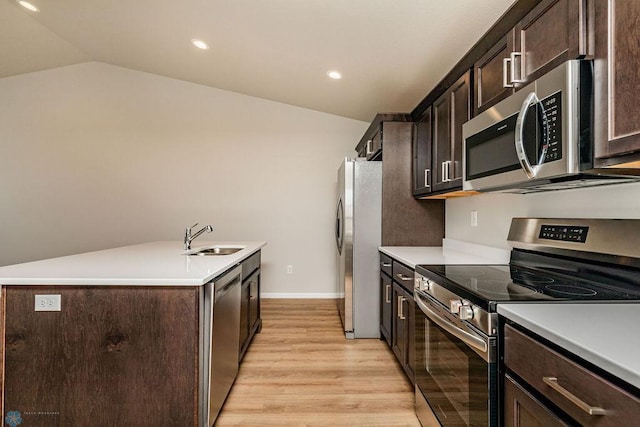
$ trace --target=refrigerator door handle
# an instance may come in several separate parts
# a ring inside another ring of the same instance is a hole
[[[339,254],[343,253],[342,252],[343,244],[343,234],[344,222],[343,224],[344,210],[342,200],[340,196],[338,203],[336,213],[336,228],[335,232],[336,238],[336,242]]]

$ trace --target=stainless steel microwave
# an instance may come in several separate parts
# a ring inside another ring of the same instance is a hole
[[[593,120],[593,69],[591,61],[572,60],[564,63],[463,125],[463,189],[480,191],[535,192],[634,181],[640,178],[627,170],[605,169],[594,169],[592,124]]]

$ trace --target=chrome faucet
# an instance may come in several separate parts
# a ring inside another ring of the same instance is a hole
[[[205,226],[196,232],[192,234],[192,228],[196,227],[199,223],[196,223],[190,227],[186,227],[185,231],[184,240],[184,250],[187,251],[191,249],[191,242],[199,236],[205,232],[209,232],[209,233],[213,231],[213,227],[210,225]]]

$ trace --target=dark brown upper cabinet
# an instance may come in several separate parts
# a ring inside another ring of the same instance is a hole
[[[382,246],[440,246],[444,233],[444,203],[440,200],[417,200],[413,194],[412,148],[415,141],[414,137],[415,127],[409,114],[395,113],[381,113],[376,116],[354,150],[359,153],[365,152],[368,141],[380,135],[382,148],[380,155],[370,160],[382,160],[382,219],[381,242]],[[432,149],[429,143],[428,150]]]
[[[434,175],[432,181],[433,191],[460,189],[462,185],[462,125],[470,119],[471,92],[470,87],[470,70],[461,76],[442,96],[435,101],[432,107],[433,120],[432,141],[433,169]]]
[[[579,58],[587,54],[586,0],[546,0],[541,2],[522,20],[514,27],[514,36],[515,40],[513,58],[511,65],[516,79],[511,81],[515,87],[525,86],[542,75],[568,60]]]
[[[476,63],[474,67],[474,73],[476,80],[474,110],[474,115],[481,113],[491,106],[504,99],[513,93],[513,85],[509,76],[510,68],[510,56],[513,51],[514,38],[513,31],[506,35],[479,60]]]
[[[638,23],[640,19],[640,2],[636,0],[592,0],[594,11],[594,78],[594,118],[595,157],[599,166],[603,166],[640,160],[640,98],[638,94],[640,90],[640,45],[638,41],[640,34]]]
[[[475,91],[474,114],[482,112],[520,88],[525,86],[567,60],[580,58],[587,55],[587,9],[586,0],[544,0],[539,3],[523,18],[497,43],[484,54],[474,65]]]
[[[369,160],[381,160],[382,150],[382,143],[383,125],[381,122],[379,126],[375,131],[363,144],[359,144],[357,148],[358,153],[358,157],[365,157]]]
[[[414,126],[413,151],[414,196],[423,196],[431,193],[431,183],[433,178],[432,167],[432,108],[429,107],[422,118]]]

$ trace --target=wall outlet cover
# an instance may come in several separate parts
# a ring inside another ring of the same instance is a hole
[[[55,294],[53,295],[35,295],[35,311],[61,311],[61,294]]]

